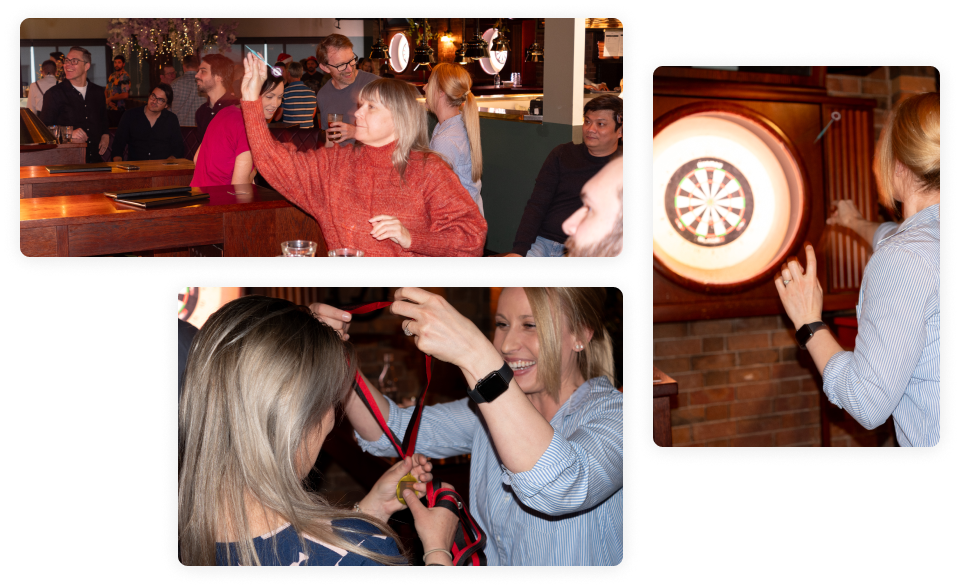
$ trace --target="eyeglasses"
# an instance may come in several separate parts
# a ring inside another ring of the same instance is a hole
[[[78,65],[82,63],[87,63],[82,59],[73,59],[65,58],[64,61],[65,64]]]
[[[334,65],[328,64],[327,67],[336,69],[340,72],[344,71],[346,67],[350,66],[351,67],[355,67],[358,60],[358,56],[354,53],[353,59],[338,65]]]
[[[155,94],[151,94],[148,99],[148,100],[152,100],[156,102],[157,104],[162,105],[166,103],[168,101],[164,98],[158,98]]]

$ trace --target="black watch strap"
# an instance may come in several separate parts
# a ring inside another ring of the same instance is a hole
[[[826,324],[820,321],[802,325],[796,332],[795,337],[800,348],[805,350],[807,343],[814,334],[816,332],[824,328],[828,328]]]
[[[468,395],[475,403],[479,404],[493,401],[508,389],[510,381],[513,379],[513,371],[505,361],[500,369],[491,373],[477,381],[476,386],[472,389],[468,390]]]

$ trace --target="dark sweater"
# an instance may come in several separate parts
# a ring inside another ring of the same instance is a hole
[[[553,149],[545,161],[537,177],[533,193],[526,206],[516,235],[512,252],[521,255],[525,255],[538,236],[562,243],[567,239],[562,230],[562,223],[583,205],[580,197],[583,185],[607,163],[613,155],[604,157],[595,157],[589,154],[586,145],[571,143],[561,144]]]
[[[41,119],[46,126],[59,125],[70,126],[83,129],[88,137],[86,153],[86,162],[102,162],[103,158],[99,152],[99,146],[102,136],[108,132],[108,127],[104,88],[88,81],[84,97],[70,82],[65,80],[50,88],[44,95],[43,109],[39,113]]]
[[[163,110],[152,127],[146,115],[143,107],[125,111],[117,128],[111,156],[124,156],[124,149],[129,145],[129,151],[125,160],[136,161],[166,159],[171,156],[183,159],[185,150],[178,117],[167,109]]]

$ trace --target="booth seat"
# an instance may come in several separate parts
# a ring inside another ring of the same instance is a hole
[[[276,139],[284,143],[292,143],[296,146],[298,151],[305,151],[315,149],[320,142],[321,129],[317,126],[306,129],[274,122],[270,127],[271,132]],[[200,135],[197,127],[180,126],[185,146],[185,153],[184,158],[192,160],[200,144]],[[105,161],[112,161],[113,155],[113,146],[116,128],[109,128],[110,143],[103,157]],[[122,158],[127,159],[125,152]]]

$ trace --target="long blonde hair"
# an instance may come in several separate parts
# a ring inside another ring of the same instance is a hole
[[[877,145],[873,166],[881,203],[890,210],[894,208],[894,180],[897,160],[906,166],[916,177],[923,191],[940,191],[940,95],[936,92],[912,96],[898,103],[890,114]]]
[[[471,91],[472,81],[470,74],[460,65],[453,63],[440,63],[433,69],[428,84],[432,87],[436,87],[443,95],[448,104],[459,109],[465,125],[471,152],[472,179],[475,183],[482,178],[482,151],[480,137],[480,126],[477,102]]]
[[[400,80],[385,78],[380,78],[364,86],[359,95],[360,100],[377,102],[383,105],[391,114],[397,137],[397,144],[392,155],[392,163],[403,181],[406,169],[410,161],[412,152],[420,152],[424,162],[431,153],[442,160],[438,154],[430,149],[426,113],[418,102],[419,94],[413,86]]]
[[[552,287],[548,288],[524,288],[536,323],[539,348],[538,367],[539,377],[546,390],[554,400],[558,400],[561,386],[562,360],[561,346],[564,326],[584,340],[588,332],[592,331],[592,338],[578,354],[578,369],[585,380],[605,376],[615,386],[615,369],[612,342],[603,322],[603,309],[606,292],[601,288]]]
[[[352,348],[340,340],[335,330],[317,320],[307,308],[282,300],[250,295],[228,303],[210,317],[191,345],[179,411],[179,533],[181,562],[186,565],[215,565],[218,530],[234,537],[241,565],[260,565],[251,536],[245,499],[252,498],[290,522],[306,551],[304,534],[383,563],[406,563],[357,546],[341,537],[330,523],[335,519],[356,518],[368,521],[382,533],[397,539],[393,532],[374,518],[332,507],[322,496],[306,491],[297,468],[304,439],[350,391],[355,363]]]

